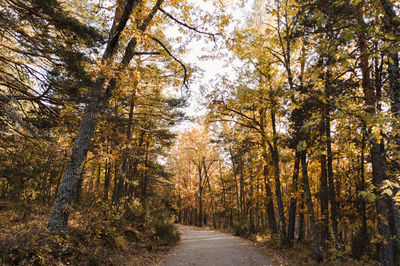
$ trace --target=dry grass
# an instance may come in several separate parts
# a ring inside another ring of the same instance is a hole
[[[116,214],[109,216],[110,212],[99,210],[86,209],[81,211],[74,211],[71,215],[68,231],[60,234],[53,234],[48,231],[46,226],[50,213],[50,209],[41,207],[29,209],[14,204],[2,202],[0,206],[0,265],[133,265],[152,265],[160,260],[170,247],[156,236],[154,228],[149,225],[139,225],[132,220],[128,220],[123,214]]]
[[[306,241],[303,243],[294,243],[293,248],[282,248],[279,244],[279,237],[271,235],[262,235],[258,234],[254,235],[244,234],[240,236],[254,243],[259,249],[262,252],[270,259],[272,264],[277,266],[283,265],[287,265],[311,266],[315,265],[334,266],[366,266],[379,265],[378,262],[368,257],[364,257],[360,260],[351,259],[349,252],[345,251],[340,251],[333,249],[326,252],[324,262],[319,264],[314,260],[311,241]],[[235,234],[235,230],[220,230],[227,233]]]

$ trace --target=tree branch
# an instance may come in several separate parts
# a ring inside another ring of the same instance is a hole
[[[211,36],[214,42],[216,42],[215,37],[216,36],[222,36],[222,34],[220,33],[211,33],[199,30],[195,27],[191,26],[186,23],[180,21],[174,17],[169,13],[164,10],[165,9],[160,8],[159,10],[163,13],[168,17],[180,25],[185,27],[198,33],[207,35]]]
[[[174,60],[180,64],[184,71],[184,75],[183,86],[189,89],[187,83],[187,69],[185,65],[168,50],[168,49],[161,41],[154,37],[151,37],[151,39],[158,43],[165,51],[168,55],[172,57]]]

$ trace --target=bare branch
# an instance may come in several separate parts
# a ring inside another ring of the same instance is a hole
[[[183,86],[189,89],[187,83],[188,79],[187,78],[187,69],[185,65],[168,50],[168,49],[161,41],[154,37],[151,37],[151,39],[152,39],[156,42],[164,49],[166,53],[170,56],[177,62],[180,64],[184,71],[184,75]]]

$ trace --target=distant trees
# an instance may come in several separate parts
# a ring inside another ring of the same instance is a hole
[[[397,87],[399,42],[396,3],[389,1],[334,1],[256,1],[254,13],[244,28],[237,30],[227,43],[235,57],[243,61],[246,67],[237,71],[237,79],[233,80],[223,77],[208,94],[209,108],[205,125],[213,130],[223,167],[225,173],[224,186],[216,183],[210,190],[220,196],[219,201],[230,208],[230,226],[240,226],[261,232],[267,230],[273,234],[279,233],[281,245],[291,246],[296,235],[299,242],[303,241],[305,233],[312,239],[314,255],[317,261],[321,261],[330,247],[338,249],[350,248],[354,257],[359,258],[367,253],[373,257],[373,243],[379,243],[379,259],[383,265],[398,265],[398,186],[398,143]],[[213,175],[215,181],[219,180],[219,175]]]

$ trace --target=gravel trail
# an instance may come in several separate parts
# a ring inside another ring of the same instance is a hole
[[[204,265],[226,266],[245,265],[255,265],[259,266],[264,265],[272,265],[268,259],[261,253],[252,244],[245,241],[238,237],[232,236],[231,235],[192,226],[176,225],[181,234],[181,244],[158,265],[161,266]]]

